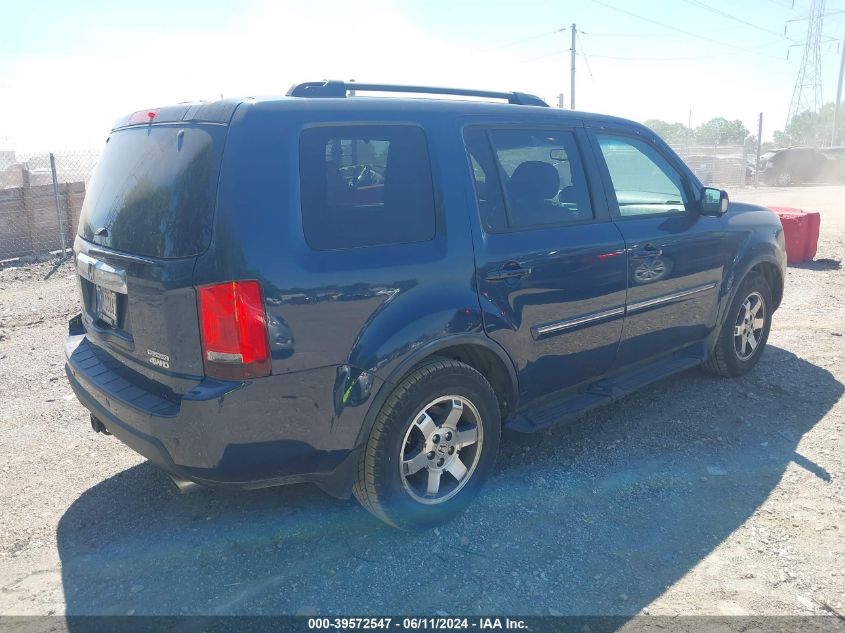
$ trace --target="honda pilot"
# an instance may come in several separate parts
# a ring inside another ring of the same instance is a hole
[[[295,85],[285,97],[186,104],[138,111],[115,123],[87,191],[74,248],[83,311],[71,320],[65,347],[67,377],[96,430],[109,433],[166,471],[179,485],[246,489],[308,481],[341,498],[354,494],[367,510],[393,526],[412,529],[434,525],[463,511],[493,469],[504,430],[536,432],[695,365],[722,376],[740,376],[756,365],[766,345],[772,316],[782,299],[785,261],[782,227],[767,208],[729,202],[726,192],[704,186],[667,145],[646,127],[620,118],[549,108],[538,98],[527,94],[329,81]],[[389,97],[386,93],[435,95],[439,98]]]

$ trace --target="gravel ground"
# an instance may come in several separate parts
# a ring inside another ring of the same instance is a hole
[[[845,611],[845,434],[842,397],[845,378],[845,272],[827,263],[789,267],[784,303],[775,316],[768,349],[754,372],[738,380],[717,379],[692,370],[588,415],[579,422],[505,444],[494,478],[464,516],[434,531],[413,535],[386,528],[351,501],[338,501],[307,485],[240,493],[205,491],[180,496],[164,475],[116,440],[91,432],[87,414],[74,398],[63,374],[62,344],[68,318],[79,309],[71,266],[42,263],[0,272],[0,614],[356,613],[665,614],[826,614]],[[735,199],[822,210],[822,236],[818,258],[840,259],[845,251],[844,188],[822,186],[734,191]]]

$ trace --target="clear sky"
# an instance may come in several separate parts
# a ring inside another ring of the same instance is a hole
[[[759,111],[765,114],[764,140],[784,125],[802,53],[799,43],[805,38],[809,0],[773,0],[468,0],[218,1],[212,0],[58,1],[19,2],[2,0],[3,36],[0,40],[0,147],[34,151],[99,146],[115,118],[132,110],[183,101],[284,93],[293,82],[331,78],[354,78],[360,81],[430,84],[532,92],[555,104],[561,91],[569,104],[569,32],[553,32],[575,22],[580,31],[576,97],[577,109],[607,113],[642,121],[651,117],[686,123],[690,115],[693,126],[717,116],[741,120],[754,132]],[[845,0],[828,0],[824,33],[835,40],[822,46],[824,101],[834,100],[845,17]]]

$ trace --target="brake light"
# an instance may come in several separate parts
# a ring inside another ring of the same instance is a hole
[[[268,340],[267,322],[261,286],[258,282],[251,279],[197,287],[198,311],[204,367],[206,376],[228,380],[239,380],[270,375],[271,365]]]
[[[131,114],[128,121],[129,124],[150,123],[154,120],[158,113],[158,109],[151,110],[145,110],[137,111]]]

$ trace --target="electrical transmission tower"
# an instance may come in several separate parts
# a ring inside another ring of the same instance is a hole
[[[810,9],[805,43],[799,71],[790,105],[786,123],[788,125],[794,115],[807,111],[817,112],[822,104],[822,89],[821,56],[820,46],[823,37],[822,30],[826,0],[810,0]]]

